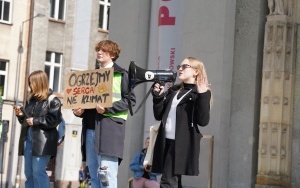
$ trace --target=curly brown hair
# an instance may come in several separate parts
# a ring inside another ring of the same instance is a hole
[[[95,47],[95,51],[97,52],[101,50],[104,52],[108,52],[112,58],[113,61],[116,61],[118,58],[121,51],[121,50],[118,44],[110,40],[103,40],[98,43],[97,43]]]

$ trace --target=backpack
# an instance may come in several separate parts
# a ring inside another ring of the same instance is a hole
[[[57,127],[56,126],[58,133],[58,145],[59,145],[64,141],[65,131],[65,121],[63,117],[62,116],[61,114],[61,121]],[[53,94],[51,94],[48,98],[48,106],[50,106],[50,102],[52,101],[54,97],[57,97]]]

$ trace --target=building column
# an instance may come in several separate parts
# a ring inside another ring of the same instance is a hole
[[[256,181],[256,188],[275,187],[290,187],[291,183],[291,166],[292,126],[293,104],[295,72],[295,40],[296,29],[295,22],[292,15],[292,4],[294,0],[268,0],[269,13],[265,27],[263,69],[261,103],[259,139],[258,160],[258,169]]]

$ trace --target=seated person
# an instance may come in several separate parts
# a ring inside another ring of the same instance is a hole
[[[150,138],[148,136],[145,141],[145,148],[140,151],[137,152],[132,161],[130,165],[130,169],[134,172],[133,187],[134,188],[159,188],[160,186],[158,182],[157,181],[157,174],[153,173],[151,173],[151,166],[143,165],[144,159],[146,155],[147,149],[149,145]]]

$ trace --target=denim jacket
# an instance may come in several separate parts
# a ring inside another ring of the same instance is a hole
[[[144,151],[144,149],[140,151],[136,153],[136,154],[132,160],[130,165],[130,169],[134,172],[134,178],[138,179],[142,177],[144,173],[144,169],[143,162],[146,155],[143,151]],[[157,181],[157,180],[156,176],[159,174],[153,173],[149,173],[149,176],[151,180],[153,180]]]

